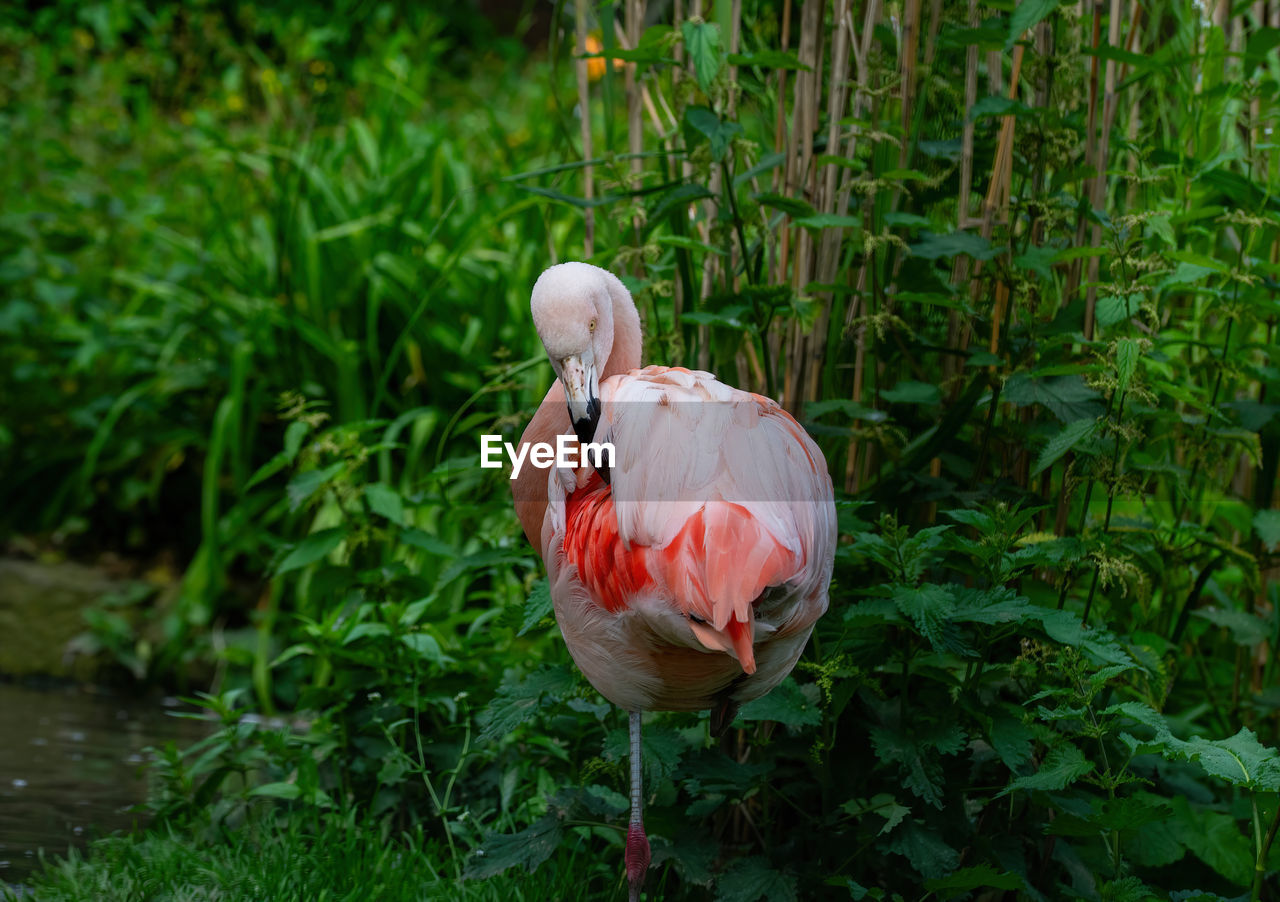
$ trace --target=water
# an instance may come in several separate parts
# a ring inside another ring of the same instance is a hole
[[[0,883],[19,884],[40,865],[36,850],[43,849],[46,857],[65,854],[69,846],[84,848],[90,839],[132,826],[146,817],[127,810],[146,799],[146,780],[141,768],[149,758],[143,749],[175,740],[181,748],[208,734],[208,727],[200,722],[168,716],[163,703],[77,688],[36,689],[0,682]]]

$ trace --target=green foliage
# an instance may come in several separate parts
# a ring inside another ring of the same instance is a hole
[[[645,318],[646,362],[708,367],[730,383],[783,398],[821,444],[838,487],[840,536],[830,608],[791,678],[742,710],[725,740],[712,743],[699,716],[646,715],[646,821],[653,845],[654,899],[1260,898],[1280,868],[1278,461],[1277,155],[1261,124],[1275,117],[1277,33],[1240,6],[1225,28],[1188,3],[1145,4],[1135,44],[1109,45],[1104,18],[1049,0],[953,7],[852,5],[853,50],[838,41],[831,11],[818,41],[781,44],[776,3],[714,4],[708,18],[651,23],[632,49],[618,49],[609,6],[596,11],[608,58],[637,64],[639,122],[629,116],[621,70],[579,97],[566,58],[573,25],[553,29],[548,61],[443,13],[385,5],[327,13],[107,3],[3,14],[0,53],[17,75],[0,89],[0,400],[0,527],[45,553],[105,551],[176,560],[181,578],[103,601],[82,639],[140,678],[179,684],[212,670],[221,685],[198,697],[220,726],[203,744],[161,752],[152,807],[165,826],[137,841],[113,840],[41,877],[39,898],[84,898],[122,887],[168,885],[176,899],[251,886],[253,898],[350,897],[384,879],[386,899],[412,896],[399,875],[422,874],[421,892],[453,898],[614,898],[622,891],[626,738],[620,717],[582,680],[553,631],[549,588],[512,512],[505,479],[476,465],[478,434],[516,435],[551,380],[526,313],[529,287],[548,263],[581,255],[590,224],[595,261],[625,275]],[[584,110],[594,146],[589,161],[578,144]]]

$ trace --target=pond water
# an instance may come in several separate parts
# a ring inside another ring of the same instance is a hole
[[[144,749],[174,740],[181,748],[208,734],[209,727],[200,722],[168,715],[180,706],[175,700],[145,700],[75,687],[33,688],[0,682],[0,883],[19,884],[39,866],[38,850],[43,849],[46,857],[65,854],[69,846],[84,847],[90,839],[133,826],[146,816],[127,810],[146,799],[147,783],[141,766],[149,759]]]

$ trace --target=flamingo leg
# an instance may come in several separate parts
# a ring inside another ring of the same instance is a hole
[[[633,709],[629,716],[631,795],[631,811],[626,843],[625,863],[629,887],[629,902],[640,902],[640,894],[650,861],[650,847],[643,827],[642,810],[641,727],[641,712]]]

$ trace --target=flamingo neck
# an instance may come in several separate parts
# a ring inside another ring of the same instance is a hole
[[[608,285],[613,327],[613,344],[599,375],[601,379],[628,372],[641,366],[642,346],[641,324],[636,306],[630,293],[617,277],[606,271],[606,284]]]

